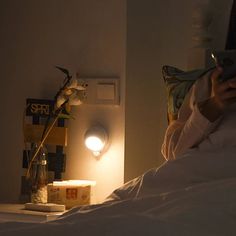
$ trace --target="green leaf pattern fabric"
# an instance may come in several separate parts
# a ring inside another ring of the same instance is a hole
[[[162,69],[163,77],[166,85],[167,91],[167,100],[168,120],[169,122],[173,120],[177,119],[178,113],[178,111],[182,104],[186,95],[191,88],[192,86],[198,78],[200,78],[207,73],[210,69],[201,69],[189,71],[184,71],[172,66],[165,65]]]

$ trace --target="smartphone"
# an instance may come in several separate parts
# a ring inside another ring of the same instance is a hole
[[[223,72],[219,78],[220,81],[226,81],[235,77],[236,77],[236,50],[227,50],[223,51],[213,51],[211,55],[214,61],[216,66],[220,66],[223,68]]]

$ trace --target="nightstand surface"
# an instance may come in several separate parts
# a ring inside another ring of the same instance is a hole
[[[54,220],[63,214],[65,212],[45,212],[26,210],[24,208],[24,204],[0,204],[0,222],[14,221],[21,222],[44,222]]]

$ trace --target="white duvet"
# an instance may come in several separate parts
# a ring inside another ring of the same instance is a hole
[[[236,235],[236,148],[224,150],[216,150],[213,152],[202,152],[192,149],[181,158],[175,161],[166,162],[159,168],[150,170],[143,175],[131,181],[115,191],[111,195],[103,204],[74,208],[59,219],[53,222],[35,224],[10,222],[0,224],[0,235],[5,236],[14,235],[18,236],[57,235],[77,236],[84,235],[121,236],[152,235],[159,235],[163,236],[168,235],[186,235],[190,236],[199,235]]]

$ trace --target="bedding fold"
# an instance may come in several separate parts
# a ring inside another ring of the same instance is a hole
[[[28,224],[12,222],[0,224],[0,236],[36,236],[55,235],[59,236],[66,235],[74,236],[107,235],[112,236],[125,235],[162,235],[176,236],[189,235],[193,236],[202,235],[234,235],[232,232],[236,233],[235,221],[236,217],[236,155],[236,148],[222,149],[216,152],[210,152],[195,150],[193,149],[183,155],[180,159],[165,162],[161,167],[152,169],[140,176],[117,189],[101,204],[79,207],[75,207],[58,219],[52,222],[36,224]]]

